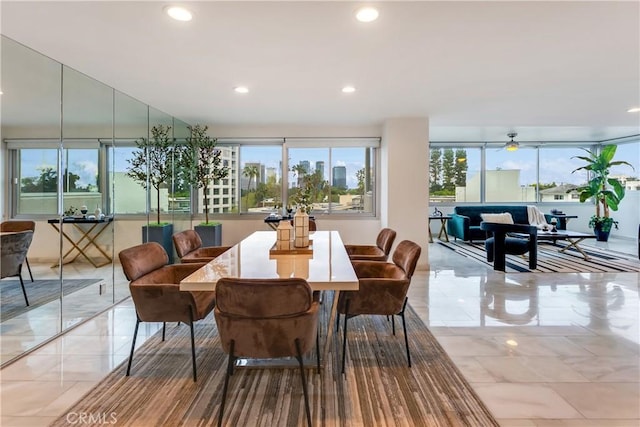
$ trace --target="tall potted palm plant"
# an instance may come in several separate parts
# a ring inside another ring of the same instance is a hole
[[[143,227],[142,234],[142,242],[156,241],[164,247],[169,257],[169,262],[173,263],[173,248],[171,238],[173,231],[173,224],[161,222],[161,188],[165,187],[173,176],[174,160],[176,152],[175,142],[171,135],[171,126],[158,125],[151,127],[151,138],[143,137],[135,141],[138,150],[133,153],[132,158],[127,160],[129,164],[126,174],[146,190],[155,189],[156,209],[156,222]]]
[[[185,168],[191,175],[194,186],[203,189],[203,195],[205,222],[193,227],[201,238],[204,246],[220,246],[222,241],[221,236],[221,222],[209,222],[209,209],[210,201],[209,192],[211,185],[228,176],[230,168],[223,163],[221,150],[216,148],[217,140],[207,135],[208,126],[196,125],[192,127],[188,126],[191,135],[186,139],[185,150],[182,157]]]
[[[586,162],[584,166],[575,169],[572,173],[581,170],[589,171],[589,179],[588,184],[577,188],[582,204],[590,199],[594,200],[596,209],[595,214],[590,218],[589,226],[593,228],[598,241],[607,241],[612,227],[617,227],[618,223],[610,215],[610,211],[617,211],[619,205],[625,194],[624,186],[615,178],[610,177],[610,168],[617,165],[628,165],[633,169],[632,165],[625,161],[613,161],[617,147],[616,145],[605,145],[598,152],[585,149],[589,156],[574,156]]]

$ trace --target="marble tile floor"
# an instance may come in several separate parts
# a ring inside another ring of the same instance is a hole
[[[62,302],[58,299],[44,305],[27,310],[23,313],[0,323],[0,363],[3,364],[48,340],[52,336],[59,333],[92,317],[96,314],[129,296],[128,285],[118,266],[114,269],[111,264],[97,269],[88,263],[76,262],[63,266],[63,274],[65,278],[74,279],[96,279],[95,283],[68,295],[63,298]],[[61,271],[57,268],[51,268],[49,263],[30,262],[35,280],[59,279]],[[109,284],[102,294],[99,287],[100,283],[115,283],[114,287]],[[27,275],[23,275],[28,295],[30,282]]]
[[[427,325],[502,426],[572,426],[599,427],[640,425],[640,293],[638,273],[587,274],[583,273],[499,273],[431,244],[429,248],[431,271],[417,271],[414,276],[409,296],[411,305]],[[129,299],[116,306],[0,371],[0,422],[2,426],[44,426],[65,413],[67,408],[127,357],[135,318],[135,311]],[[160,329],[158,324],[142,324],[137,346]],[[637,245],[627,242],[618,245],[610,241],[607,245],[613,250],[637,254]]]

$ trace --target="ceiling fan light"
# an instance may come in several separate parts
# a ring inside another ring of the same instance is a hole
[[[507,151],[514,151],[518,150],[519,146],[519,144],[518,143],[514,141],[511,141],[507,143],[505,147]]]
[[[514,141],[514,139],[518,134],[515,132],[511,132],[506,135],[511,139],[510,141],[506,143],[505,148],[508,151],[516,151],[519,147],[519,146],[518,142]]]

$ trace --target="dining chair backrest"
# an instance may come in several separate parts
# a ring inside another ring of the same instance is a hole
[[[202,241],[199,235],[195,230],[189,229],[181,232],[175,233],[172,237],[177,254],[181,258],[193,251],[198,249],[202,247]]]
[[[255,279],[221,278],[216,285],[216,306],[214,311],[223,348],[229,354],[231,341],[235,342],[233,352],[236,357],[269,358],[288,357],[297,355],[295,340],[299,340],[303,354],[312,349],[315,344],[318,312],[318,302],[314,300],[312,291],[306,280],[297,278],[277,279]]]
[[[394,263],[404,271],[409,281],[413,275],[419,258],[421,253],[421,247],[412,241],[406,240],[400,242],[394,251],[392,259]]]
[[[153,242],[149,242],[126,249],[119,253],[119,257],[124,274],[128,280],[133,281],[168,264],[168,256],[165,250],[159,243]]]
[[[22,265],[25,261],[29,247],[32,241],[33,235],[33,231],[21,231],[0,236],[1,240],[0,251],[0,278],[15,276],[20,274]]]
[[[28,220],[13,220],[9,221],[5,221],[0,224],[0,232],[10,232],[31,231],[35,231],[35,222]]]
[[[383,228],[379,233],[376,240],[376,245],[388,256],[389,253],[396,237],[396,232],[389,228]]]

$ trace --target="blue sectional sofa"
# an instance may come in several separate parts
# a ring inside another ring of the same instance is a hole
[[[447,231],[450,237],[458,238],[464,241],[485,240],[486,236],[486,232],[480,229],[480,223],[482,222],[481,213],[499,213],[510,212],[515,224],[529,224],[526,206],[492,205],[479,205],[475,206],[456,206],[447,223]]]

